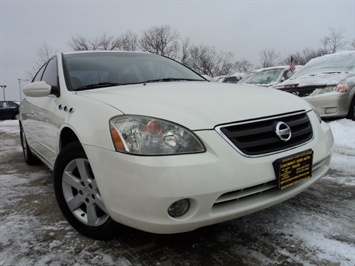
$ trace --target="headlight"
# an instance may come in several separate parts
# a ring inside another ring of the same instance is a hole
[[[135,116],[119,116],[110,120],[110,125],[111,135],[116,151],[140,155],[163,155],[180,154],[204,152],[205,148],[198,138],[189,130],[179,125],[167,121],[149,117],[139,116]]]
[[[322,94],[335,91],[336,92],[342,93],[347,92],[348,88],[348,85],[346,84],[339,84],[336,86],[328,86],[322,89],[319,94]]]
[[[335,91],[336,87],[334,86],[326,86],[326,87],[322,89],[319,93],[320,94],[328,93],[331,92]]]

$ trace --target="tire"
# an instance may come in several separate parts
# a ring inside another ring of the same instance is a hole
[[[107,212],[104,205],[91,168],[90,163],[80,143],[75,142],[65,146],[59,154],[54,167],[54,189],[56,198],[59,206],[63,214],[71,225],[79,232],[88,237],[95,239],[107,239],[112,238],[116,230],[117,224],[111,218]]]
[[[355,96],[354,96],[351,102],[349,110],[347,117],[347,118],[352,120],[355,121]]]
[[[40,163],[40,161],[31,151],[27,141],[26,136],[21,123],[20,124],[20,132],[21,144],[23,152],[23,154],[25,162],[29,165],[36,165]]]

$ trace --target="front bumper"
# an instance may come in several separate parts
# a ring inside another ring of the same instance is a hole
[[[312,112],[311,119],[314,129],[314,139],[305,145],[288,151],[268,156],[255,158],[247,158],[237,152],[213,130],[196,132],[206,146],[207,152],[200,154],[169,156],[132,156],[91,146],[84,146],[90,162],[106,208],[113,220],[140,230],[156,233],[176,233],[190,231],[205,226],[229,220],[249,214],[271,206],[293,197],[306,189],[324,175],[329,170],[330,156],[333,145],[333,137],[329,127],[324,122],[320,124]],[[278,159],[308,149],[314,150],[313,163],[314,167],[311,178],[287,189],[281,191],[273,189],[234,201],[218,203],[220,196],[231,193],[237,193],[251,187],[255,187],[274,181],[275,177],[272,162]],[[167,211],[170,205],[176,201],[187,197],[191,203],[189,211],[180,218],[172,218]]]
[[[305,97],[304,99],[311,103],[315,107],[322,118],[333,117],[341,118],[347,116],[349,109],[348,99],[349,95],[348,93],[339,93],[334,92],[330,93],[327,93],[319,95]]]

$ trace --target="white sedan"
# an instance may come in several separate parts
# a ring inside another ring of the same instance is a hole
[[[32,82],[23,87],[26,97],[20,104],[20,126],[23,151],[26,162],[32,164],[41,161],[53,170],[55,195],[62,212],[72,226],[84,235],[98,239],[110,238],[118,228],[116,222],[145,231],[157,233],[178,233],[229,220],[261,210],[286,200],[302,192],[328,172],[333,144],[332,132],[307,102],[298,97],[275,90],[248,86],[210,82],[184,66],[170,59],[148,53],[104,51],[87,51],[85,52],[59,53],[48,61],[38,72]]]
[[[269,87],[271,88],[284,81],[290,78],[293,74],[299,70],[303,66],[297,65],[294,71],[291,71],[290,66],[277,66],[258,69],[253,71],[246,75],[237,83],[242,84],[256,85],[264,87]]]

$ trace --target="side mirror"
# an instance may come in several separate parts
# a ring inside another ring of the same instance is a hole
[[[43,81],[36,81],[34,82],[33,82],[24,86],[23,91],[26,96],[35,97],[41,97],[48,96],[50,93],[51,95],[52,88],[50,85]]]

